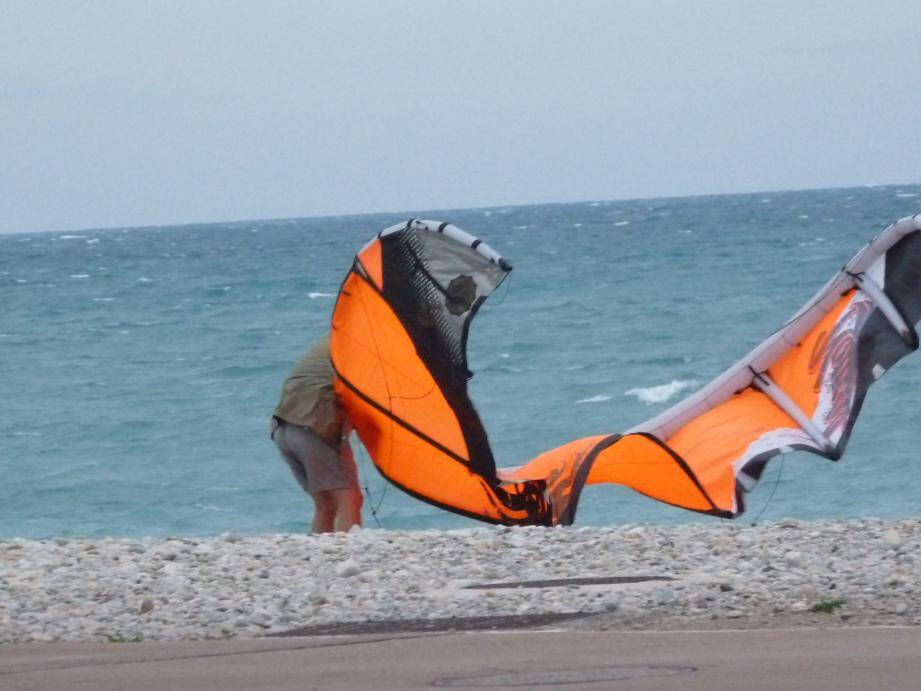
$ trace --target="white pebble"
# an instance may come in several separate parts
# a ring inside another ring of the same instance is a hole
[[[212,538],[0,540],[0,639],[0,644],[37,640],[91,641],[141,636],[144,640],[253,636],[305,626],[351,621],[577,612],[601,614],[615,626],[629,626],[650,616],[688,617],[693,623],[713,619],[767,618],[811,610],[827,624],[906,623],[914,611],[909,604],[921,600],[921,560],[916,556],[921,542],[921,520],[856,520],[807,523],[791,520],[752,528],[734,524],[614,526],[602,528],[482,528],[451,531],[389,531],[369,529],[346,534],[241,536],[231,531]],[[464,585],[617,574],[673,577],[670,582],[509,589],[469,590]],[[846,613],[833,603],[846,599]]]

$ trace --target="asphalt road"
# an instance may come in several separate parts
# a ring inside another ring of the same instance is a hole
[[[130,689],[134,690],[195,689],[420,689],[429,688],[676,689],[739,690],[748,689],[921,689],[921,628],[854,628],[723,631],[614,632],[578,631],[477,632],[277,638],[220,641],[100,644],[33,644],[0,646],[0,689]]]

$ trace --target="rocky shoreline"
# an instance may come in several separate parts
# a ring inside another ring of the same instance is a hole
[[[117,641],[249,637],[369,626],[378,630],[403,623],[495,618],[499,621],[539,620],[546,615],[584,613],[585,618],[565,618],[567,628],[620,629],[651,628],[745,628],[784,625],[921,625],[921,519],[805,522],[790,520],[753,527],[740,523],[664,526],[616,526],[601,528],[490,528],[450,531],[357,530],[347,534],[312,536],[287,534],[242,537],[231,532],[212,538],[0,540],[0,642],[108,640]],[[543,581],[538,586],[500,587],[504,582]]]

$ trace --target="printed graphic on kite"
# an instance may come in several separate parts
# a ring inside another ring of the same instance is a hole
[[[743,495],[755,486],[770,457],[793,450],[805,450],[835,461],[842,455],[870,384],[918,345],[917,325],[921,316],[921,214],[897,221],[864,247],[783,326],[707,386],[656,417],[622,434],[606,434],[574,440],[515,468],[497,468],[483,425],[468,395],[467,334],[478,309],[512,269],[491,247],[451,224],[416,220],[385,229],[360,251],[342,285],[332,317],[331,351],[339,396],[376,467],[392,483],[419,499],[472,518],[506,525],[571,525],[583,485],[606,482],[625,485],[647,496],[683,508],[731,519],[744,511]]]

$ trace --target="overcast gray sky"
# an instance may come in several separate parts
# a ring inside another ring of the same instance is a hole
[[[859,2],[654,2],[404,2],[160,1],[85,2],[0,0],[0,233],[334,214],[911,182],[921,182],[921,4],[918,0]]]

